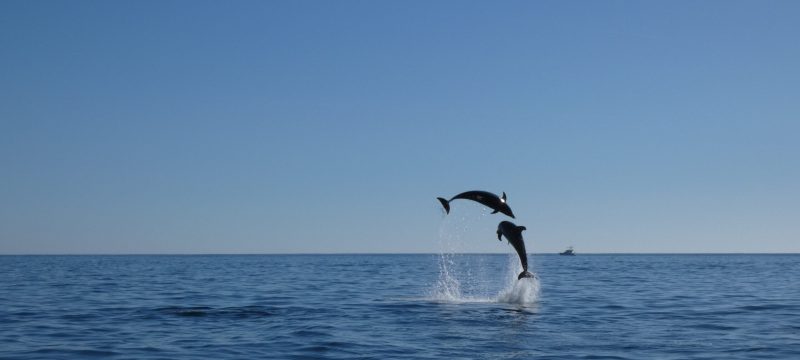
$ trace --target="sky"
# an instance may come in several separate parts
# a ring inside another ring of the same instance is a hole
[[[473,202],[457,199],[446,217],[436,199],[469,190],[506,192],[531,253],[554,253],[572,245],[578,253],[723,252],[800,252],[800,2],[792,1],[106,1],[5,1],[0,9],[0,254],[275,253],[364,253],[509,252],[510,247],[495,240],[496,223],[508,219]]]

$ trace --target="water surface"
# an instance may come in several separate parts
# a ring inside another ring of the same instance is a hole
[[[711,359],[800,358],[800,255],[581,255],[573,257],[533,255],[530,262],[540,281],[515,287],[518,259],[510,255],[247,255],[243,256],[0,256],[0,358],[15,359],[188,359],[317,358],[340,359],[431,358],[565,359],[598,358],[635,359],[651,358],[668,359],[705,358]]]

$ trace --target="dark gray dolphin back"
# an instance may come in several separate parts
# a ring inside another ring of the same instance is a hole
[[[502,234],[508,242],[514,247],[520,259],[523,268],[523,272],[527,272],[528,269],[527,254],[524,242],[521,232],[527,229],[523,226],[517,226],[513,223],[508,221],[503,221],[498,225],[497,236],[499,241]]]
[[[488,207],[494,210],[494,212],[500,212],[514,218],[514,214],[506,202],[505,195],[504,192],[502,198],[491,192],[475,190],[476,191],[469,191],[461,193],[453,197],[449,200],[442,198],[437,198],[441,203],[448,214],[450,209],[449,202],[458,199],[463,199],[475,201]]]

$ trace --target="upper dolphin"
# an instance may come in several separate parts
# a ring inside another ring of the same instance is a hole
[[[453,197],[449,200],[439,197],[437,198],[442,204],[447,213],[449,214],[450,208],[449,202],[458,199],[466,199],[478,202],[494,210],[492,214],[500,212],[514,218],[515,217],[511,209],[508,205],[506,199],[506,195],[503,191],[502,197],[499,197],[495,194],[489,192],[476,190],[474,191],[469,191],[461,193]]]
[[[527,229],[523,226],[518,226],[511,222],[507,221],[503,221],[498,225],[497,234],[498,240],[501,240],[501,236],[505,236],[506,240],[514,247],[520,259],[523,268],[523,272],[519,274],[518,279],[521,279],[527,277],[536,277],[532,273],[528,272],[527,254],[521,232]]]

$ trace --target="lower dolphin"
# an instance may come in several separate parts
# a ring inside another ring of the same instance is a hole
[[[533,278],[536,276],[528,271],[527,255],[522,235],[522,231],[527,229],[523,226],[518,226],[511,222],[507,221],[503,221],[498,224],[497,234],[498,240],[501,240],[501,236],[505,236],[506,240],[514,247],[520,259],[523,270],[524,271],[519,274],[518,279],[527,278]]]

